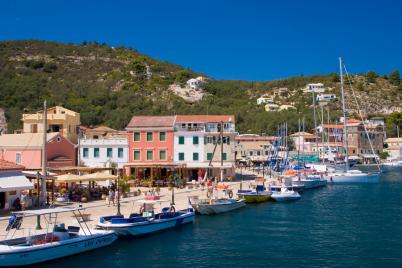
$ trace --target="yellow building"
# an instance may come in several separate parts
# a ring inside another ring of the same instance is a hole
[[[76,145],[78,138],[78,128],[80,124],[80,114],[76,112],[67,109],[59,106],[48,108],[47,112],[48,128],[48,132],[58,132]],[[34,114],[23,114],[21,119],[23,123],[23,133],[39,133],[43,132],[43,111],[39,111]]]

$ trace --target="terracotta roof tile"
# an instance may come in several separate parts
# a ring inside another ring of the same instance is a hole
[[[21,170],[25,169],[25,167],[21,165],[18,165],[14,163],[1,159],[0,160],[0,169],[1,171],[12,170]]]
[[[175,120],[175,116],[133,116],[128,125],[127,124],[127,128],[144,127],[173,127],[174,125]]]
[[[228,123],[234,123],[235,119],[234,115],[177,115],[176,119],[176,123],[184,123],[188,122],[195,123],[217,123],[221,122]]]

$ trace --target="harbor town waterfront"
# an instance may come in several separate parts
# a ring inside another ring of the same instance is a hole
[[[98,267],[131,267],[134,262],[137,267],[231,267],[235,266],[254,267],[278,266],[283,267],[400,267],[402,263],[400,256],[402,227],[400,223],[402,221],[400,201],[402,188],[402,182],[400,178],[402,168],[386,168],[379,184],[343,185],[333,185],[313,191],[305,191],[300,201],[291,204],[281,203],[266,203],[250,205],[246,208],[217,216],[209,216],[197,217],[194,224],[149,236],[133,239],[123,239],[106,248],[76,256],[42,264],[36,267],[89,267],[95,262]],[[97,216],[111,209],[107,207],[87,209],[93,219],[89,224],[94,224]],[[178,203],[185,205],[185,196],[196,194],[187,189],[186,193],[178,193],[176,197]],[[132,202],[123,201],[123,212],[131,210]]]
[[[330,1],[141,1],[137,0],[105,1],[44,1],[3,1],[0,21],[0,267],[67,268],[109,267],[206,268],[213,267],[338,268],[402,268],[402,62],[401,1],[344,0]]]

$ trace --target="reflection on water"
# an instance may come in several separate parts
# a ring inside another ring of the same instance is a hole
[[[120,241],[110,247],[41,265],[40,267],[117,267],[249,267],[265,267],[269,266],[286,267],[402,267],[402,218],[401,214],[402,196],[402,168],[384,168],[380,183],[363,185],[329,185],[325,188],[304,192],[301,200],[291,203],[268,203],[248,206],[243,209],[219,216],[199,216],[194,224],[142,238]]]

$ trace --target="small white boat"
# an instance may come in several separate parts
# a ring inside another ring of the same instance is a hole
[[[402,160],[398,161],[391,161],[382,163],[383,166],[398,167],[402,167]]]
[[[10,217],[9,224],[7,228],[8,232],[13,232],[13,229],[19,229],[25,216],[50,216],[47,220],[49,228],[53,227],[52,231],[36,235],[7,239],[0,242],[0,267],[20,266],[39,263],[69,256],[107,246],[114,242],[117,238],[117,235],[114,231],[89,229],[85,222],[83,225],[79,220],[82,208],[55,208],[53,209],[46,209],[16,212]],[[55,214],[72,212],[76,218],[80,227],[76,226],[69,226],[66,228],[64,224],[57,224]]]
[[[119,235],[128,236],[137,236],[150,234],[167,229],[181,226],[194,221],[195,213],[192,208],[176,211],[174,206],[163,208],[161,213],[154,213],[154,204],[164,201],[160,200],[140,200],[136,202],[143,204],[140,210],[140,213],[134,213],[126,218],[122,215],[106,216],[101,217],[97,225],[97,228],[105,230],[115,230]]]
[[[272,192],[271,198],[278,202],[282,202],[296,200],[301,198],[300,194],[297,192],[293,190],[290,190],[286,187],[282,187],[280,191]]]
[[[377,183],[379,180],[380,174],[379,172],[371,173],[366,173],[359,170],[350,170],[342,172],[337,172],[329,174],[325,177],[328,181],[330,183]]]
[[[218,214],[231,211],[237,209],[241,208],[245,206],[245,200],[243,199],[232,199],[228,198],[212,199],[199,199],[199,200],[192,198],[194,199],[190,200],[192,206],[196,211],[198,213],[204,215]]]

